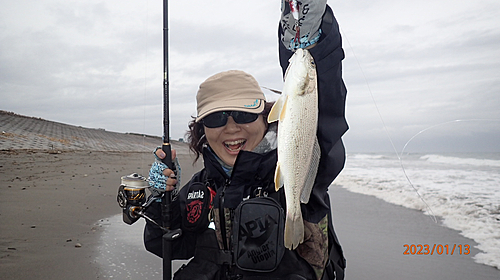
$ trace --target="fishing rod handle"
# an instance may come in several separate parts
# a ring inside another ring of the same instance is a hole
[[[166,191],[163,195],[161,203],[162,224],[164,232],[162,243],[162,248],[163,280],[170,280],[172,276],[171,253],[172,255],[171,248],[172,250],[171,240],[166,236],[170,233],[171,219],[171,191]],[[170,143],[163,143],[162,150],[165,154],[165,156],[162,160],[163,163],[175,173],[176,171],[175,165],[173,164],[171,147]]]
[[[162,151],[165,153],[165,157],[161,160],[164,164],[166,164],[168,168],[175,172],[176,172],[176,168],[174,164],[173,163],[172,156],[172,152],[170,143],[163,143],[162,147]]]

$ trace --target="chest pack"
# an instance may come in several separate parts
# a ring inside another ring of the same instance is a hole
[[[232,241],[227,247],[228,251],[222,250],[216,252],[204,249],[212,252],[208,255],[203,253],[203,258],[211,259],[216,263],[234,265],[243,271],[260,272],[271,272],[276,270],[280,264],[285,252],[284,241],[284,229],[285,217],[283,208],[274,198],[255,193],[252,197],[243,201],[232,211],[230,224],[221,221],[220,227],[222,232],[226,232],[226,226],[230,227],[231,237],[227,239]],[[209,224],[209,213],[212,209],[215,193],[208,180],[205,171],[200,176],[202,180],[188,184],[181,200],[181,217],[184,230],[201,233],[206,230]],[[218,208],[220,214],[224,207],[224,200],[221,200]],[[225,255],[230,258],[223,258],[219,255]],[[225,240],[225,236],[221,239]]]
[[[182,224],[184,230],[197,233],[196,248],[193,259],[185,266],[177,271],[174,279],[184,280],[211,279],[234,279],[229,275],[238,276],[245,276],[240,279],[314,279],[310,268],[305,261],[292,252],[285,249],[283,242],[285,217],[283,208],[278,201],[282,201],[284,195],[279,193],[255,193],[252,197],[241,202],[234,210],[230,210],[230,222],[227,226],[228,240],[230,244],[225,245],[225,250],[220,249],[220,244],[215,230],[208,228],[209,222],[209,212],[223,209],[224,201],[215,209],[211,209],[213,205],[215,194],[207,180],[206,175],[202,173],[199,180],[187,185],[181,192],[180,200]],[[330,257],[323,276],[321,280],[343,279],[343,270],[345,266],[345,260],[330,221],[329,224],[329,239],[328,244],[334,244],[330,250]],[[226,229],[226,224],[221,226]]]
[[[285,218],[283,209],[272,197],[254,197],[246,200],[240,203],[234,212],[233,221],[231,222],[232,240],[231,246],[232,263],[242,270],[257,272],[270,272],[276,269],[280,263],[285,251],[283,242],[284,238],[284,224]],[[183,229],[192,232],[203,232],[208,227],[209,223],[208,215],[212,204],[214,193],[205,183],[198,182],[189,185],[181,204],[182,210],[181,212]]]
[[[233,234],[232,244],[233,252],[233,260],[237,267],[243,270],[258,272],[270,272],[276,269],[280,263],[285,251],[283,243],[284,225],[284,210],[273,198],[267,197],[256,197],[244,201],[236,208],[232,230]]]

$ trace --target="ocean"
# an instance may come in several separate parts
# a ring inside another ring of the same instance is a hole
[[[457,230],[466,237],[472,239],[478,243],[477,248],[483,252],[473,256],[476,262],[495,267],[500,269],[500,153],[418,154],[405,154],[399,157],[394,153],[368,154],[355,153],[347,155],[345,168],[334,183],[343,187],[350,191],[374,196],[391,203],[422,211],[429,216],[430,222],[434,222],[435,217],[440,217],[444,226]]]

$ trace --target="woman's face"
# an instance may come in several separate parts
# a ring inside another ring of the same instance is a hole
[[[262,140],[267,128],[266,123],[262,115],[260,115],[254,122],[243,124],[236,123],[230,115],[225,126],[214,128],[209,128],[205,126],[205,135],[209,145],[212,149],[223,162],[233,167],[236,159],[236,158],[240,150],[252,151]]]

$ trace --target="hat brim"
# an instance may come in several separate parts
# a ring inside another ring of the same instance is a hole
[[[208,115],[215,112],[224,111],[238,111],[254,113],[259,114],[263,112],[265,105],[265,100],[259,99],[234,99],[232,100],[219,100],[206,105],[204,110],[198,115],[195,121],[198,122]]]

